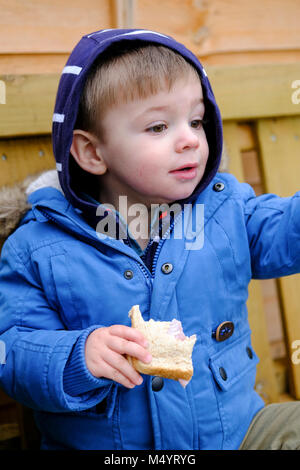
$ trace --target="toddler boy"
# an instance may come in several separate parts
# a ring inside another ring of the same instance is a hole
[[[58,170],[28,188],[28,199],[32,207],[3,247],[0,274],[0,318],[1,340],[6,344],[6,363],[1,366],[0,383],[8,394],[35,410],[44,449],[238,449],[252,424],[243,448],[253,441],[253,432],[267,416],[282,416],[283,407],[264,408],[262,400],[254,390],[257,357],[251,345],[246,303],[250,278],[271,278],[300,272],[300,207],[299,194],[285,200],[271,194],[257,197],[247,184],[241,184],[231,175],[218,173],[222,149],[222,127],[220,114],[205,71],[195,56],[182,45],[164,34],[143,30],[102,30],[83,37],[73,51],[61,76],[53,118],[53,146]],[[197,334],[193,355],[194,376],[185,389],[176,381],[138,374],[126,360],[126,353],[145,362],[152,361],[144,337],[129,326],[128,310],[138,303],[144,318],[163,321],[180,320],[186,335]],[[175,235],[188,215],[194,223],[194,242],[187,244],[187,234],[183,229],[181,238]],[[197,217],[199,207],[204,208],[204,220]],[[271,448],[275,443],[264,441],[264,447]],[[171,206],[175,209],[169,212],[160,210]],[[204,243],[196,243],[204,235]]]

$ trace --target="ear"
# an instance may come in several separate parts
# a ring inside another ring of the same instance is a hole
[[[89,173],[97,175],[103,175],[107,171],[107,167],[101,155],[100,148],[100,143],[98,138],[92,133],[81,130],[73,130],[73,139],[70,151],[72,155],[80,167]]]

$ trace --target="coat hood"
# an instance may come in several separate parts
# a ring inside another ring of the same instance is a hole
[[[205,173],[201,181],[191,197],[180,202],[187,203],[196,198],[199,193],[205,189],[216,173],[220,165],[222,150],[222,126],[220,113],[213,94],[206,72],[196,56],[183,45],[166,35],[153,31],[137,29],[105,29],[83,36],[72,52],[62,72],[58,88],[53,118],[52,136],[53,140],[53,148],[60,184],[66,198],[75,208],[80,209],[90,222],[95,223],[96,211],[96,204],[83,196],[80,190],[84,185],[84,181],[91,176],[74,165],[74,161],[70,154],[73,132],[77,117],[80,98],[89,72],[96,59],[113,43],[127,41],[140,41],[158,44],[172,49],[181,55],[197,69],[202,85],[206,111],[205,118],[209,123],[205,128],[209,149],[209,157]],[[86,187],[91,187],[88,182]]]

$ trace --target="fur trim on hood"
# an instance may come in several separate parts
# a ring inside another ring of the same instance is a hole
[[[62,191],[58,180],[57,171],[55,170],[51,170],[46,172],[40,173],[27,177],[24,181],[17,183],[12,186],[5,186],[0,189],[0,238],[2,241],[10,235],[17,227],[20,221],[31,207],[27,199],[31,193],[43,187],[50,186]]]

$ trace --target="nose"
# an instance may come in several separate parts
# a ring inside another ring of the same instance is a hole
[[[185,152],[187,150],[191,149],[195,149],[199,147],[199,136],[195,133],[195,129],[192,128],[188,126],[186,126],[180,130],[177,136],[175,147],[176,152],[179,153]]]

